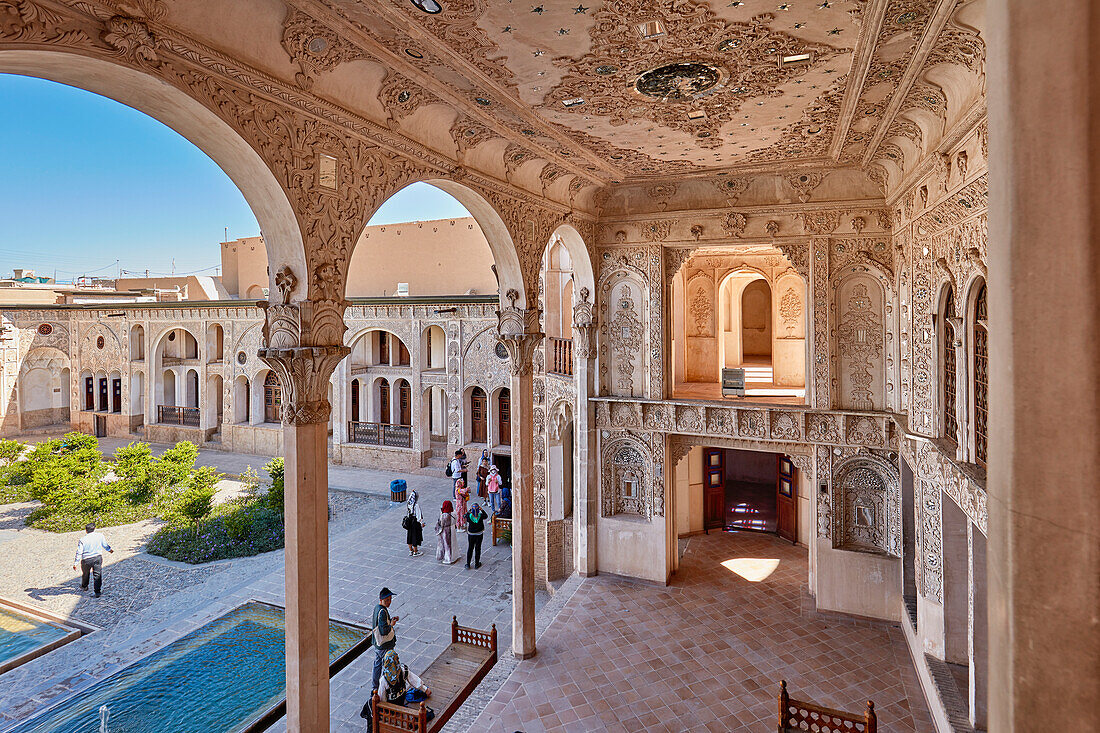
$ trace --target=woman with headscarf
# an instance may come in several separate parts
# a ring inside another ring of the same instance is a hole
[[[437,520],[435,530],[438,540],[436,557],[439,562],[445,564],[453,564],[457,559],[453,550],[456,543],[455,519],[453,513],[454,509],[451,501],[445,500],[442,505],[440,515]]]
[[[477,495],[481,498],[487,498],[487,488],[486,484],[490,468],[490,459],[487,449],[483,449],[476,472],[477,488]]]
[[[457,509],[457,527],[458,531],[462,532],[466,531],[466,524],[467,502],[470,497],[470,492],[462,478],[455,482],[455,487],[454,491]]]
[[[385,702],[402,705],[406,703],[406,694],[413,690],[419,690],[424,699],[431,696],[430,688],[416,675],[401,663],[396,649],[392,649],[386,653],[383,659],[382,672],[379,682],[378,694],[380,699]]]
[[[411,557],[422,554],[418,547],[423,543],[423,531],[424,523],[422,511],[418,503],[418,492],[410,491],[407,501],[406,514],[402,521],[402,526],[406,531],[407,535],[406,539]]]
[[[466,517],[468,525],[468,547],[466,563],[466,569],[470,568],[471,558],[475,563],[475,569],[481,567],[481,550],[485,524],[488,517],[477,502],[474,502]]]
[[[492,511],[495,515],[500,513],[501,505],[501,492],[502,480],[497,467],[493,465],[489,470],[489,475],[487,481],[487,489],[489,501]]]

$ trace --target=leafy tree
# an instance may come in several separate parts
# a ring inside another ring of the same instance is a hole
[[[251,465],[247,465],[245,470],[239,476],[245,495],[254,499],[257,495],[260,482],[260,477],[256,470]]]
[[[265,502],[268,506],[281,512],[284,510],[284,479],[285,465],[283,456],[274,458],[264,466],[264,470],[268,473],[272,480],[272,485],[265,498]]]
[[[154,497],[155,487],[152,452],[148,444],[139,442],[133,442],[125,446],[119,447],[114,454],[114,474],[129,493],[134,503],[147,503]]]

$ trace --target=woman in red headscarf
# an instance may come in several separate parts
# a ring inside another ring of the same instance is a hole
[[[438,539],[436,557],[439,562],[445,564],[453,564],[457,559],[453,551],[456,541],[455,519],[453,513],[454,509],[451,501],[447,500],[442,503],[441,511],[436,524],[435,529]]]

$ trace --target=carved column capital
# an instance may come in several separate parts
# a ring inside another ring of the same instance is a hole
[[[351,350],[345,346],[312,346],[287,348],[260,348],[258,356],[277,373],[283,392],[283,412],[282,421],[284,425],[294,425],[324,423],[328,421],[331,413],[331,405],[328,400],[329,381],[337,365]]]
[[[505,294],[511,305],[498,310],[498,335],[511,357],[511,373],[515,376],[525,376],[532,373],[534,352],[542,342],[544,335],[539,329],[540,310],[536,308],[523,309],[515,306],[515,302],[519,296],[515,289],[511,289]]]

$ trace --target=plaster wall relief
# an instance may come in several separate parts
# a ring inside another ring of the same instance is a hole
[[[631,432],[611,433],[604,431],[601,454],[601,498],[602,516],[608,517],[620,514],[630,514],[651,518],[655,513],[654,494],[653,489],[655,477],[653,456],[648,442],[644,437]],[[662,485],[662,503],[663,507],[663,489]]]
[[[813,378],[812,383],[811,405],[818,409],[829,409],[833,407],[831,343],[830,330],[831,302],[832,296],[829,281],[829,243],[827,238],[818,237],[811,240],[812,279],[811,283],[813,338],[810,354]]]
[[[842,408],[861,410],[881,410],[885,408],[885,342],[884,293],[877,279],[863,274],[856,274],[843,279],[836,291],[837,328],[836,332],[838,405]]]
[[[661,244],[603,250],[600,256],[597,306],[599,310],[599,331],[598,364],[601,392],[623,396],[642,396],[661,398],[664,387],[663,347],[664,336],[662,311],[663,267]]]

